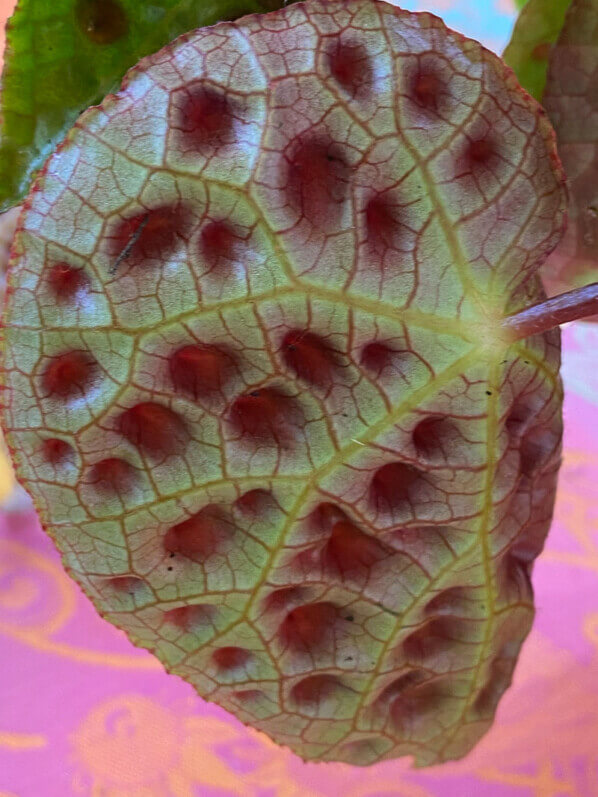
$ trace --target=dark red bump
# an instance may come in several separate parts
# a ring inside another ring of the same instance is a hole
[[[333,643],[333,629],[337,619],[337,608],[330,602],[320,602],[300,606],[292,610],[287,616],[279,628],[279,635],[283,643],[293,649],[315,650],[328,641]]]
[[[376,540],[363,532],[351,523],[346,521],[339,521],[333,526],[331,535],[323,551],[323,562],[326,567],[340,574],[342,578],[357,570],[369,569],[377,562],[386,558],[392,552]]]
[[[176,350],[169,358],[169,372],[175,388],[187,394],[196,399],[222,390],[230,376],[234,366],[234,360],[232,355],[222,348],[190,344]]]
[[[47,279],[50,292],[59,303],[68,302],[80,296],[89,290],[90,284],[89,279],[82,268],[75,268],[66,263],[61,262],[52,266],[49,270]]]
[[[329,70],[334,79],[351,95],[355,95],[372,83],[372,65],[366,50],[361,44],[354,42],[343,42],[338,38],[334,38],[331,43],[327,52]]]
[[[238,397],[231,406],[230,419],[234,428],[241,436],[249,438],[255,441],[276,442],[282,442],[286,439],[289,423],[297,423],[298,415],[296,402],[290,397],[275,388],[260,388]]]
[[[65,464],[68,462],[73,462],[75,458],[75,451],[69,443],[63,440],[56,438],[50,438],[43,441],[42,446],[42,456],[47,462],[55,466]]]
[[[533,602],[533,587],[531,579],[531,571],[533,563],[533,559],[529,558],[521,558],[515,550],[506,553],[501,561],[497,576],[497,581],[501,595],[508,595],[514,592],[518,600],[522,602]]]
[[[164,547],[166,552],[178,554],[202,562],[211,556],[226,549],[230,542],[235,530],[218,507],[208,506],[184,521],[170,528],[164,538]]]
[[[293,604],[305,602],[307,591],[305,588],[297,586],[278,588],[271,592],[264,600],[263,604],[265,612],[275,612],[287,608]]]
[[[237,259],[239,247],[242,239],[238,236],[230,225],[224,221],[215,221],[207,223],[202,229],[200,236],[200,253],[203,258],[210,267],[214,268],[221,264],[223,260],[232,261]]]
[[[242,514],[252,517],[262,515],[269,511],[273,506],[275,502],[272,493],[264,489],[256,488],[245,493],[236,500],[234,505]]]
[[[441,458],[446,458],[447,452],[453,447],[456,436],[456,430],[452,423],[442,416],[433,416],[424,419],[418,423],[412,434],[413,443],[418,456],[424,459],[432,461]]]
[[[138,591],[143,587],[145,582],[141,578],[131,575],[127,575],[121,576],[114,577],[108,580],[108,584],[112,589],[121,594],[128,594],[132,595]]]
[[[50,362],[43,373],[42,384],[45,391],[48,395],[58,397],[62,399],[68,399],[84,395],[92,385],[98,372],[97,363],[88,351],[74,350],[54,357]]]
[[[425,605],[424,612],[427,615],[450,615],[454,616],[466,613],[469,607],[477,605],[473,597],[469,598],[467,589],[463,587],[450,587],[440,592]]]
[[[190,149],[201,150],[207,147],[217,147],[229,143],[233,129],[233,109],[230,101],[225,94],[220,91],[204,85],[198,85],[184,90],[178,110],[175,126],[180,132],[184,145]]]
[[[422,474],[416,469],[399,461],[382,466],[375,472],[371,485],[371,502],[378,511],[387,512],[398,511],[415,502],[417,490],[422,481]]]
[[[413,80],[411,91],[412,96],[417,105],[428,111],[433,110],[437,112],[441,97],[446,89],[444,81],[437,71],[429,67],[420,67]]]
[[[111,44],[126,35],[128,31],[128,22],[126,14],[121,5],[115,0],[77,0],[76,15],[79,27],[85,36],[95,44],[102,45]]]
[[[322,387],[330,384],[338,370],[338,353],[321,337],[308,331],[292,330],[285,335],[281,345],[281,351],[284,361],[288,368],[294,372],[296,376],[310,384]]]
[[[439,682],[424,683],[420,685],[416,684],[411,688],[395,698],[390,707],[390,719],[396,730],[402,736],[410,733],[413,723],[416,718],[421,720],[427,715],[437,714],[439,710],[451,695],[450,686]]]
[[[520,458],[520,473],[528,477],[534,477],[547,463],[551,456],[556,450],[558,446],[558,437],[552,430],[539,427],[533,427],[526,432],[522,438],[519,446]]]
[[[128,441],[141,450],[151,455],[164,457],[176,454],[182,454],[190,437],[185,424],[181,417],[166,406],[151,402],[142,402],[123,412],[118,421],[118,429]]]
[[[401,353],[395,350],[383,342],[375,341],[368,344],[362,349],[360,357],[360,362],[363,367],[374,375],[379,376],[383,370],[392,365],[395,357]]]
[[[505,425],[510,436],[518,436],[520,433],[534,413],[532,408],[527,404],[522,401],[516,401],[513,405],[506,420]]]
[[[136,472],[132,465],[122,459],[116,458],[106,458],[93,465],[90,470],[87,481],[91,485],[100,493],[111,494],[124,494],[130,491],[134,487],[136,480]]]
[[[336,228],[348,193],[350,178],[350,170],[338,144],[318,138],[305,138],[296,145],[288,157],[288,193],[291,204],[298,210],[315,226],[326,229]]]
[[[245,667],[252,657],[252,653],[244,648],[232,646],[228,646],[216,649],[212,655],[212,659],[219,671],[224,672],[230,672]]]
[[[485,685],[479,692],[473,705],[473,711],[481,716],[491,716],[495,711],[501,696],[510,684],[515,661],[512,655],[507,655],[507,651],[501,649],[491,664],[488,679]]]
[[[424,670],[412,669],[395,679],[387,686],[384,689],[375,701],[375,706],[387,710],[388,704],[416,685],[421,683],[426,677]]]
[[[338,522],[348,520],[344,511],[336,505],[330,502],[320,502],[309,515],[309,525],[316,531],[325,534],[331,533],[333,526]]]
[[[421,627],[411,633],[403,642],[402,648],[408,660],[414,662],[424,662],[452,649],[458,639],[456,635],[460,621],[444,616],[440,616],[427,622]]]
[[[470,168],[474,168],[475,166],[488,163],[492,159],[496,152],[496,143],[492,137],[487,136],[469,141],[466,147],[465,154],[465,159],[467,164]]]
[[[176,202],[171,205],[165,205],[152,209],[141,211],[130,217],[118,222],[113,234],[108,237],[110,254],[113,259],[112,268],[117,275],[121,265],[132,267],[138,266],[149,260],[154,261],[163,261],[169,258],[178,244],[179,238],[185,238],[189,232],[190,222],[190,212],[181,202]]]
[[[330,674],[320,674],[309,676],[296,683],[292,688],[290,692],[291,701],[300,706],[318,705],[327,699],[336,691],[345,688],[338,677]]]
[[[261,699],[265,697],[264,693],[260,690],[254,689],[248,689],[244,690],[239,690],[233,691],[231,696],[236,699],[242,703],[256,702]]]
[[[382,197],[373,197],[367,204],[365,208],[366,231],[368,244],[377,251],[397,247],[397,237],[400,230],[400,222],[397,216],[397,208]]]
[[[216,608],[212,605],[195,604],[178,607],[165,612],[164,617],[166,621],[187,632],[191,632],[203,626],[211,625],[217,612]]]

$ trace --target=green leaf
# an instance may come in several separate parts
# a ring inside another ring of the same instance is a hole
[[[571,0],[528,0],[523,7],[515,25],[511,39],[503,54],[504,61],[513,68],[522,86],[539,101],[541,101],[546,81],[550,51],[562,28],[566,12]]]
[[[3,336],[3,421],[19,474],[71,573],[103,615],[201,693],[307,759],[365,764],[408,754],[420,767],[464,756],[489,726],[534,616],[530,571],[550,525],[560,454],[562,393],[556,329],[515,342],[504,334],[504,317],[543,298],[536,269],[561,238],[566,196],[550,124],[496,55],[446,28],[438,18],[367,0],[313,0],[282,10],[185,35],[129,72],[120,91],[83,115],[44,167],[25,205],[14,244]]]
[[[7,26],[7,39],[0,104],[0,212],[18,203],[27,193],[33,176],[83,110],[99,101],[118,85],[125,72],[143,56],[153,52],[183,32],[250,13],[266,11],[283,4],[271,0],[97,0],[21,0]]]
[[[568,224],[564,238],[542,268],[542,278],[550,296],[598,281],[598,0],[573,0],[557,43],[553,47],[544,99],[544,106],[557,134],[558,151],[568,178],[569,195]]]

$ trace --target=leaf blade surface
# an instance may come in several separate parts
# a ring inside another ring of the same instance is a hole
[[[529,570],[542,546],[552,512],[561,433],[558,331],[507,347],[495,339],[501,317],[542,297],[537,270],[562,233],[564,193],[552,132],[542,113],[493,54],[447,30],[436,17],[406,13],[386,3],[310,3],[185,35],[129,72],[120,92],[84,114],[47,164],[27,202],[13,249],[6,335],[4,420],[19,472],[69,570],[104,615],[201,692],[308,759],[366,764],[407,754],[422,766],[464,755],[488,726],[534,615]]]

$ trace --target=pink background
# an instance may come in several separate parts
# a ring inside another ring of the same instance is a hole
[[[0,458],[0,661],[0,797],[67,797],[72,794],[99,797],[212,797],[235,794],[250,797],[288,797],[316,795],[427,797],[524,797],[598,796],[598,506],[596,500],[598,472],[598,327],[577,323],[564,330],[564,378],[567,387],[565,449],[554,522],[549,541],[534,571],[537,611],[535,626],[524,646],[513,684],[500,705],[495,725],[476,749],[463,761],[417,772],[404,759],[364,769],[329,764],[306,764],[195,694],[191,687],[165,672],[148,653],[135,649],[120,632],[105,623],[63,571],[52,545],[41,531],[25,497],[11,483],[11,477]],[[468,32],[499,51],[514,17],[508,0],[428,0],[413,0],[404,6],[435,11],[455,27],[471,7]],[[13,2],[0,2],[1,16],[6,17]]]

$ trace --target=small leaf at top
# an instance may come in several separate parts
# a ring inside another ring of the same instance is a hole
[[[571,0],[529,0],[525,4],[521,3],[522,9],[514,28],[511,40],[503,54],[504,61],[513,68],[522,86],[537,99],[541,101],[546,81],[550,51],[562,28],[566,12]]]
[[[568,227],[564,238],[544,265],[541,276],[550,295],[598,281],[598,0],[573,0],[559,38],[552,52],[544,100],[545,107],[557,133],[558,150],[568,178],[570,199]]]
[[[283,4],[275,0],[216,0],[207,4],[201,0],[37,0],[20,0],[7,26],[7,41],[0,102],[0,212],[18,203],[27,193],[33,176],[83,110],[96,103],[117,86],[126,71],[143,56],[153,52],[183,32],[220,21],[234,19],[249,13],[268,11]]]

